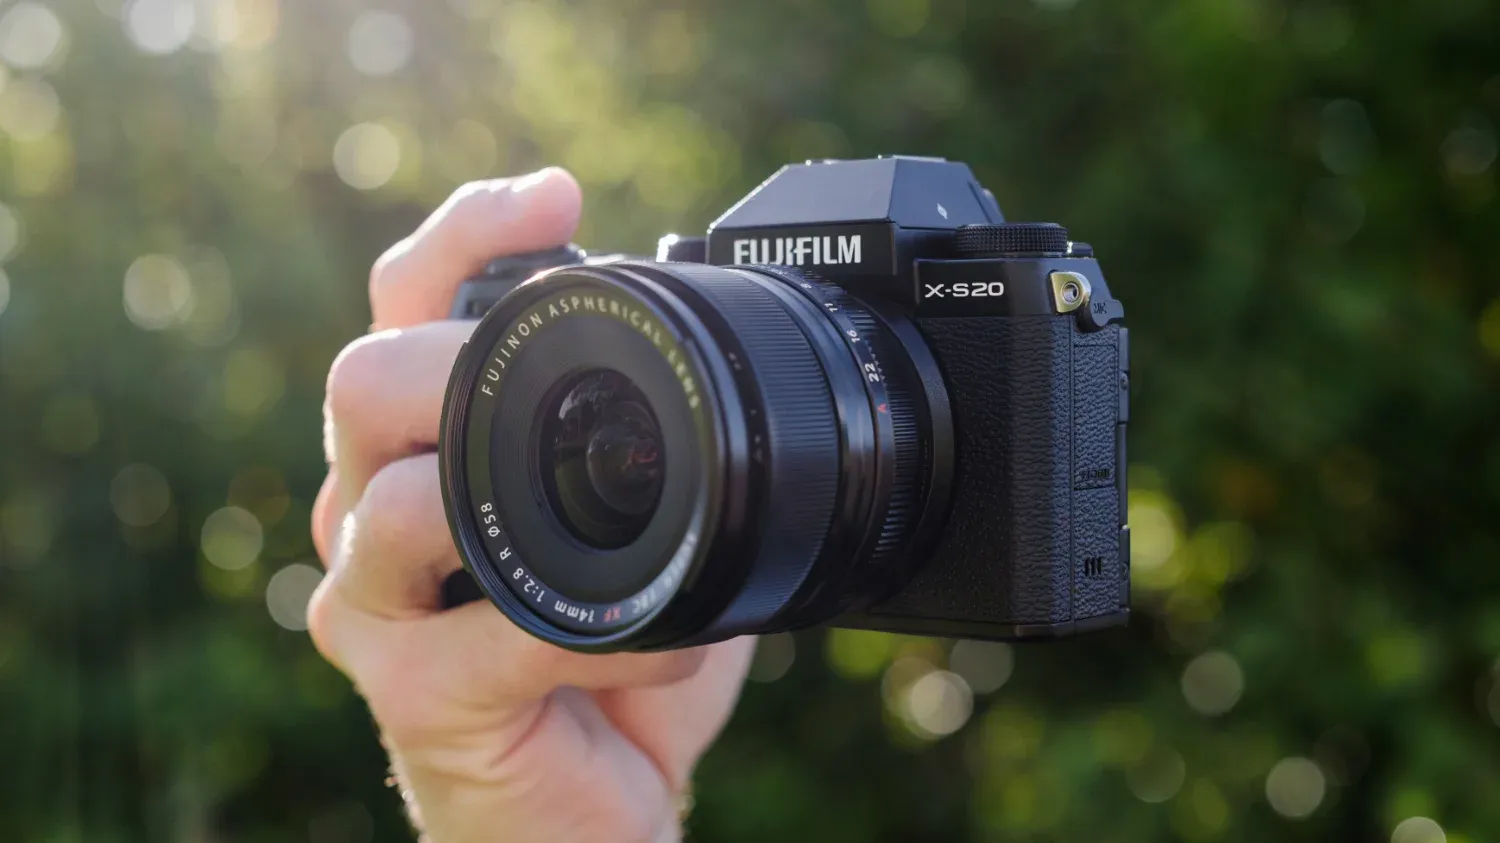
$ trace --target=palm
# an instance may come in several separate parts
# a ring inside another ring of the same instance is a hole
[[[588,839],[649,840],[675,817],[677,796],[684,789],[694,763],[725,722],[739,691],[754,640],[739,639],[707,647],[702,665],[692,677],[668,685],[586,691],[565,687],[525,704],[480,705],[478,697],[487,694],[482,669],[452,687],[393,697],[366,691],[377,714],[385,724],[416,721],[465,724],[442,744],[467,748],[460,757],[439,759],[426,748],[418,758],[403,758],[401,735],[390,735],[399,764],[421,803],[429,787],[451,792],[453,778],[467,778],[487,792],[510,795],[486,806],[498,824],[527,829],[539,839]],[[441,818],[430,816],[427,829],[434,840],[467,839],[466,829],[444,829]],[[484,759],[477,765],[469,749]]]

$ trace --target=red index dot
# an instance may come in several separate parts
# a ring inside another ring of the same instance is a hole
[[[878,412],[883,413],[887,413],[888,411],[887,404],[883,403],[878,406]]]

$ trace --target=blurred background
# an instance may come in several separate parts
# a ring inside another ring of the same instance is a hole
[[[1136,614],[1131,629],[1062,644],[1016,648],[823,630],[765,639],[736,719],[701,767],[691,833],[699,841],[1364,841],[1477,843],[1500,835],[1500,297],[1496,122],[1500,120],[1500,7],[1486,0],[1363,5],[1332,0],[755,0],[0,0],[0,752],[4,837],[19,841],[295,841],[349,843],[410,840],[364,705],[308,643],[303,609],[321,571],[308,538],[309,507],[321,476],[320,407],[326,365],[369,321],[364,284],[369,263],[462,181],[562,163],[587,185],[586,246],[647,252],[664,231],[694,232],[784,161],[903,152],[968,160],[1013,219],[1058,219],[1094,245],[1131,321],[1134,351],[1131,512]]]

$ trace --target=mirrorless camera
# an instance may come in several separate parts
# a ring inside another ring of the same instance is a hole
[[[498,259],[461,289],[453,316],[481,319],[453,368],[444,406],[440,455],[445,506],[465,570],[444,586],[450,603],[484,595],[520,627],[548,641],[580,651],[658,650],[822,624],[926,635],[997,639],[1054,637],[1123,624],[1129,613],[1129,544],[1126,517],[1127,330],[1091,249],[1053,223],[1009,223],[966,165],[937,158],[896,157],[789,164],[713,222],[705,238],[664,237],[656,259],[586,257],[576,246]]]

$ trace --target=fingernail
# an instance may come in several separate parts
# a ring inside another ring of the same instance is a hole
[[[548,180],[554,173],[556,167],[549,167],[515,179],[510,183],[510,191],[515,194],[523,193]]]

